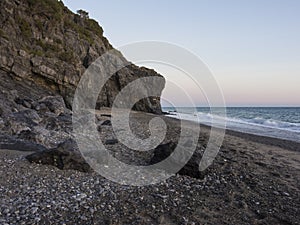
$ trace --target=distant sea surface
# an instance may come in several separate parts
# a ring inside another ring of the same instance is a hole
[[[199,107],[195,108],[185,107],[174,108],[170,107],[163,107],[163,111],[172,113],[169,117],[193,121],[212,126],[218,127],[225,120],[227,129],[262,136],[273,137],[281,139],[294,141],[300,143],[300,107],[227,107],[225,117],[220,108],[213,108],[213,110],[207,107]],[[212,124],[212,118],[214,118],[214,124]]]

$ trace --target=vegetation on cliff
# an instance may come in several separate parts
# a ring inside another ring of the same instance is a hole
[[[16,0],[12,1],[6,0],[2,0],[0,4],[0,69],[5,71],[15,78],[33,82],[44,87],[44,88],[62,96],[70,109],[74,92],[81,77],[90,64],[103,54],[113,48],[108,41],[103,35],[103,30],[97,21],[89,18],[88,13],[83,10],[78,10],[77,14],[70,11],[61,1],[53,0]],[[130,82],[140,77],[147,76],[161,76],[154,71],[144,68],[140,68],[132,64],[119,71],[117,76],[113,76],[105,86],[101,92],[97,104],[98,107],[111,107],[114,99],[121,89]],[[136,110],[155,112],[161,113],[160,102],[150,98],[142,101],[135,105]],[[151,89],[151,85],[155,85],[162,90],[165,84],[149,84],[149,87],[142,87],[145,89]],[[120,57],[127,62],[125,58],[120,53]]]

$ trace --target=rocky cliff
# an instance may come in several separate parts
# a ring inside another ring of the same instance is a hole
[[[22,84],[26,86],[31,90],[34,89],[43,91],[31,95],[24,90],[21,96],[26,93],[26,98],[35,101],[37,97],[43,98],[47,95],[61,95],[66,105],[70,109],[72,104],[73,96],[77,85],[84,72],[95,59],[113,48],[106,38],[103,35],[103,31],[96,21],[88,18],[87,14],[73,14],[61,1],[53,0],[0,0],[0,60],[1,80],[4,81],[4,76],[9,76],[10,82],[17,82],[16,87]],[[131,64],[116,73],[105,85],[100,94],[97,103],[97,107],[111,107],[114,99],[121,89],[129,83],[139,77],[154,76],[161,76],[153,70],[138,67]],[[157,113],[161,113],[160,101],[159,97],[149,97],[138,102],[134,107],[135,110]],[[164,83],[153,83],[143,89],[158,88],[162,90],[164,87]],[[124,59],[120,52],[120,57]],[[17,93],[19,89],[15,89]]]

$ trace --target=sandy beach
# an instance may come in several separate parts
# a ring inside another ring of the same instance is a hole
[[[219,153],[211,166],[206,170],[203,179],[198,179],[184,175],[176,174],[164,182],[154,185],[140,187],[124,186],[110,181],[95,173],[84,173],[73,170],[61,170],[56,167],[29,163],[24,157],[31,153],[1,149],[0,154],[0,191],[1,195],[0,224],[7,224],[300,224],[300,191],[300,147],[299,143],[240,133],[228,130]],[[131,126],[133,130],[138,129],[139,136],[147,135],[147,123],[154,115],[142,113],[131,113]],[[165,141],[176,141],[180,132],[180,125],[177,120],[161,116],[169,126]],[[201,132],[197,149],[205,146],[209,136],[210,128],[206,126],[201,126]],[[103,125],[100,136],[104,139],[111,135],[111,127]],[[122,155],[122,146],[118,143],[110,146]],[[124,151],[125,159],[135,156]],[[105,116],[100,120],[106,120],[110,118]]]

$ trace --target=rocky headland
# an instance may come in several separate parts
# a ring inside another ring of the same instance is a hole
[[[167,134],[162,143],[154,149],[146,152],[133,151],[118,141],[112,126],[111,107],[116,96],[127,84],[141,77],[162,76],[153,70],[131,64],[121,54],[115,50],[104,36],[102,28],[83,11],[76,14],[67,9],[60,0],[1,0],[0,5],[0,194],[0,224],[299,224],[300,218],[300,165],[299,143],[227,131],[223,144],[218,155],[211,166],[203,172],[199,172],[198,166],[208,142],[211,128],[201,125],[201,131],[195,152],[187,164],[175,175],[163,182],[153,185],[138,187],[120,185],[109,180],[96,173],[83,158],[74,139],[72,123],[72,101],[78,82],[88,67],[99,57],[108,51],[114,50],[124,62],[129,64],[111,77],[100,93],[96,104],[95,121],[100,140],[114,157],[128,164],[145,166],[160,162],[172,153],[178,141],[181,126],[180,121],[166,117],[162,113],[159,96],[142,99],[136,103],[130,116],[130,125],[133,133],[140,138],[145,139],[150,136],[149,121],[154,117],[159,117],[164,120],[167,126]],[[154,87],[162,91],[165,83],[150,83],[142,89],[147,91]],[[109,67],[115,66],[112,62]],[[195,126],[190,122],[190,127]]]
[[[122,88],[135,79],[142,77],[161,76],[153,70],[131,64],[120,53],[115,50],[103,35],[103,31],[96,21],[83,14],[75,14],[65,7],[61,1],[51,0],[40,1],[36,0],[19,0],[11,1],[5,0],[0,2],[0,84],[1,90],[0,97],[1,135],[5,135],[7,143],[2,143],[2,146],[9,147],[12,138],[18,139],[16,141],[26,140],[50,148],[70,138],[71,126],[71,110],[74,93],[79,82],[86,69],[101,55],[111,50],[118,54],[120,59],[129,65],[123,68],[113,75],[105,84],[100,93],[95,108],[111,107],[116,96]],[[142,99],[133,106],[133,110],[162,114],[159,96]],[[147,86],[139,87],[146,91],[154,87],[162,91],[164,87],[164,82],[151,83]],[[106,66],[113,68],[116,66],[112,62]],[[132,100],[136,96],[130,96]]]

